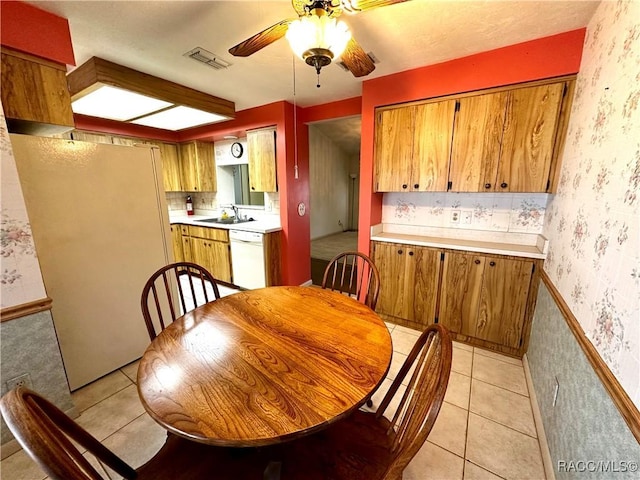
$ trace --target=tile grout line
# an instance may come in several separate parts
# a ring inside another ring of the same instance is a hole
[[[467,455],[467,448],[468,444],[469,434],[470,408],[470,404],[472,391],[473,373],[473,369],[475,353],[475,347],[472,347],[471,354],[471,367],[470,372],[469,395],[467,401],[467,414],[465,436],[464,449],[463,462],[462,479],[464,479],[466,469]]]

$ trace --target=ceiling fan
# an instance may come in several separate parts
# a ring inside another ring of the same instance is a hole
[[[267,28],[229,49],[230,54],[241,57],[247,57],[276,41],[286,35],[295,53],[316,69],[318,76],[322,67],[330,64],[332,60],[339,57],[348,70],[356,77],[362,77],[371,73],[375,68],[373,61],[351,35],[345,23],[335,20],[344,12],[354,14],[363,11],[403,2],[408,0],[292,0],[292,5],[299,17],[298,19],[285,19]]]

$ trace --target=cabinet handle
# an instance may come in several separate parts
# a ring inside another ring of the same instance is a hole
[[[417,189],[419,188],[419,184],[414,184],[414,188]]]
[[[495,266],[495,262],[493,261],[491,261],[490,264],[490,266],[493,266],[491,267]]]
[[[486,189],[492,188],[491,187],[491,183],[487,183],[484,185]]]
[[[412,252],[411,250],[409,253],[409,256],[413,256],[414,254],[413,250]]]
[[[398,254],[402,254],[403,252],[403,250],[399,249],[397,252]]]
[[[476,264],[480,264],[482,262],[478,259],[477,259],[473,262]]]
[[[408,188],[407,187],[407,184],[403,184],[402,187],[404,189]]]
[[[501,188],[507,188],[508,184],[504,182],[500,184]]]
[[[255,190],[255,187],[253,186],[251,186],[251,190]]]

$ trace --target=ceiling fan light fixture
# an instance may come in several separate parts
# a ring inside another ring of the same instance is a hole
[[[287,30],[286,37],[292,49],[296,55],[311,65],[316,66],[312,63],[310,63],[304,58],[310,56],[307,52],[315,50],[329,51],[331,54],[328,64],[334,59],[338,58],[343,52],[351,37],[351,33],[345,23],[334,18],[329,17],[323,9],[316,9],[316,11],[310,15],[302,17],[292,22]],[[326,54],[321,56],[327,58]]]

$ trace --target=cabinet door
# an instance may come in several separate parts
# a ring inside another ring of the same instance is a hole
[[[461,334],[476,337],[476,326],[480,297],[482,289],[482,281],[485,262],[485,256],[453,252],[446,252],[442,279],[439,317],[439,322],[452,331]]]
[[[441,261],[440,256],[441,252],[435,249],[407,245],[405,257],[404,288],[403,310],[401,317],[409,319],[426,327],[434,322],[438,293],[438,284]]]
[[[216,279],[231,283],[232,280],[231,275],[231,269],[229,244],[221,242],[212,241],[208,241],[208,253],[209,257],[210,271]]]
[[[277,192],[276,161],[275,130],[272,128],[256,130],[247,132],[247,149],[249,168],[249,183],[251,192]]]
[[[412,130],[413,138],[412,171],[409,188],[413,191],[447,191],[447,185],[455,109],[455,100],[444,101],[424,104],[413,107],[415,109],[414,124]]]
[[[534,263],[530,260],[526,260],[503,258],[486,258],[482,290],[475,337],[514,348],[519,348],[524,322],[524,318]]]
[[[455,120],[449,177],[451,184],[449,190],[457,192],[481,192],[494,190],[497,174],[505,115],[508,97],[508,92],[497,93],[461,98]]]
[[[180,153],[182,173],[182,184],[185,191],[199,191],[198,186],[197,155],[195,142],[190,142],[192,143],[180,144]]]
[[[172,244],[175,262],[180,262],[184,261],[183,244],[183,239],[180,227],[179,225],[172,225],[171,228]]]
[[[405,249],[403,245],[384,242],[372,242],[374,248],[373,257],[374,263],[378,268],[380,276],[380,291],[376,309],[377,312],[395,317],[402,317],[403,311],[403,302],[405,279]]]
[[[214,156],[214,148],[212,143],[202,142],[195,142],[197,174],[197,181],[198,191],[211,192],[217,191],[217,187],[216,170]]]
[[[504,128],[501,158],[498,170],[496,191],[515,192],[545,192],[547,186],[564,88],[565,83],[558,83],[518,89],[510,91]]]
[[[380,111],[376,113],[374,165],[374,191],[381,192],[394,192],[408,191],[411,184],[414,133],[413,129],[415,114],[415,107],[403,107],[394,109]]]
[[[178,149],[176,144],[159,142],[160,153],[162,157],[163,183],[165,191],[182,191],[181,172],[181,167]]]
[[[191,237],[182,235],[182,249],[183,257],[184,261],[198,263],[195,259],[192,253]]]

